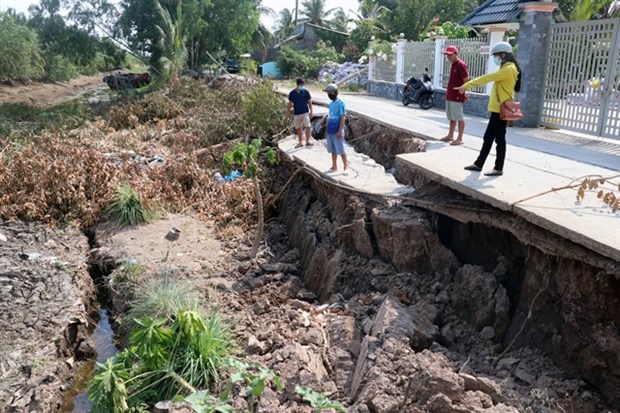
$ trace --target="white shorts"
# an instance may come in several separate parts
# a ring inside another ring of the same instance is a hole
[[[294,115],[293,124],[294,122],[294,128],[297,129],[306,128],[310,128],[311,126],[310,118],[309,117],[309,113],[306,113],[298,115]]]

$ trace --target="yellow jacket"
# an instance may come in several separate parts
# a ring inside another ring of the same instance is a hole
[[[467,90],[490,82],[494,82],[488,104],[488,111],[499,113],[500,109],[501,103],[514,99],[515,87],[518,75],[518,71],[516,66],[513,62],[509,62],[502,65],[498,71],[481,76],[467,82],[462,86]]]

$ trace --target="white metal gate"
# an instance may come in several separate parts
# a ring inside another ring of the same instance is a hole
[[[564,23],[553,25],[550,32],[550,47],[546,73],[546,81],[543,99],[541,122],[544,125],[574,130],[594,135],[620,139],[620,19],[609,19],[596,21]]]

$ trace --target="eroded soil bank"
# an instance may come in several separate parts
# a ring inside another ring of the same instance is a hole
[[[0,405],[2,412],[46,412],[57,411],[61,394],[72,375],[73,368],[81,361],[93,357],[93,347],[88,343],[89,311],[95,304],[95,288],[87,269],[88,245],[87,238],[74,228],[52,229],[44,225],[0,222],[0,355]]]
[[[619,282],[613,271],[617,265],[516,219],[404,171],[394,170],[401,181],[415,184],[415,196],[408,200],[378,198],[335,187],[313,175],[298,173],[272,207],[267,231],[257,261],[246,259],[252,234],[235,231],[232,220],[226,232],[216,236],[211,225],[188,216],[170,216],[152,224],[116,233],[96,231],[95,248],[89,254],[85,236],[72,229],[54,231],[35,225],[5,224],[0,231],[7,239],[2,246],[0,282],[3,355],[17,349],[11,365],[2,360],[0,404],[9,406],[7,412],[56,412],[62,387],[83,344],[87,309],[94,304],[94,289],[85,266],[87,259],[103,273],[119,320],[134,292],[121,266],[130,259],[148,267],[142,276],[147,279],[163,272],[193,282],[209,304],[217,307],[230,322],[242,351],[248,358],[276,371],[286,386],[281,393],[269,388],[261,395],[259,412],[312,412],[295,392],[296,385],[308,386],[346,404],[352,413],[507,412],[561,412],[584,413],[617,412],[619,382]],[[423,148],[425,141],[356,119],[352,124],[352,143],[391,170],[395,153]],[[271,191],[278,194],[299,165],[284,163]],[[181,230],[180,238],[172,243],[163,238],[172,226]],[[235,400],[236,407],[247,408],[243,397]],[[236,182],[224,184],[232,191]]]

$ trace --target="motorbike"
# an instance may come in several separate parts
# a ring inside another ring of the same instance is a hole
[[[417,103],[422,109],[427,110],[434,106],[434,94],[431,77],[428,73],[428,69],[425,69],[425,72],[421,78],[413,76],[407,79],[406,83],[402,92],[403,95],[402,100],[403,105],[407,106],[411,103]]]

